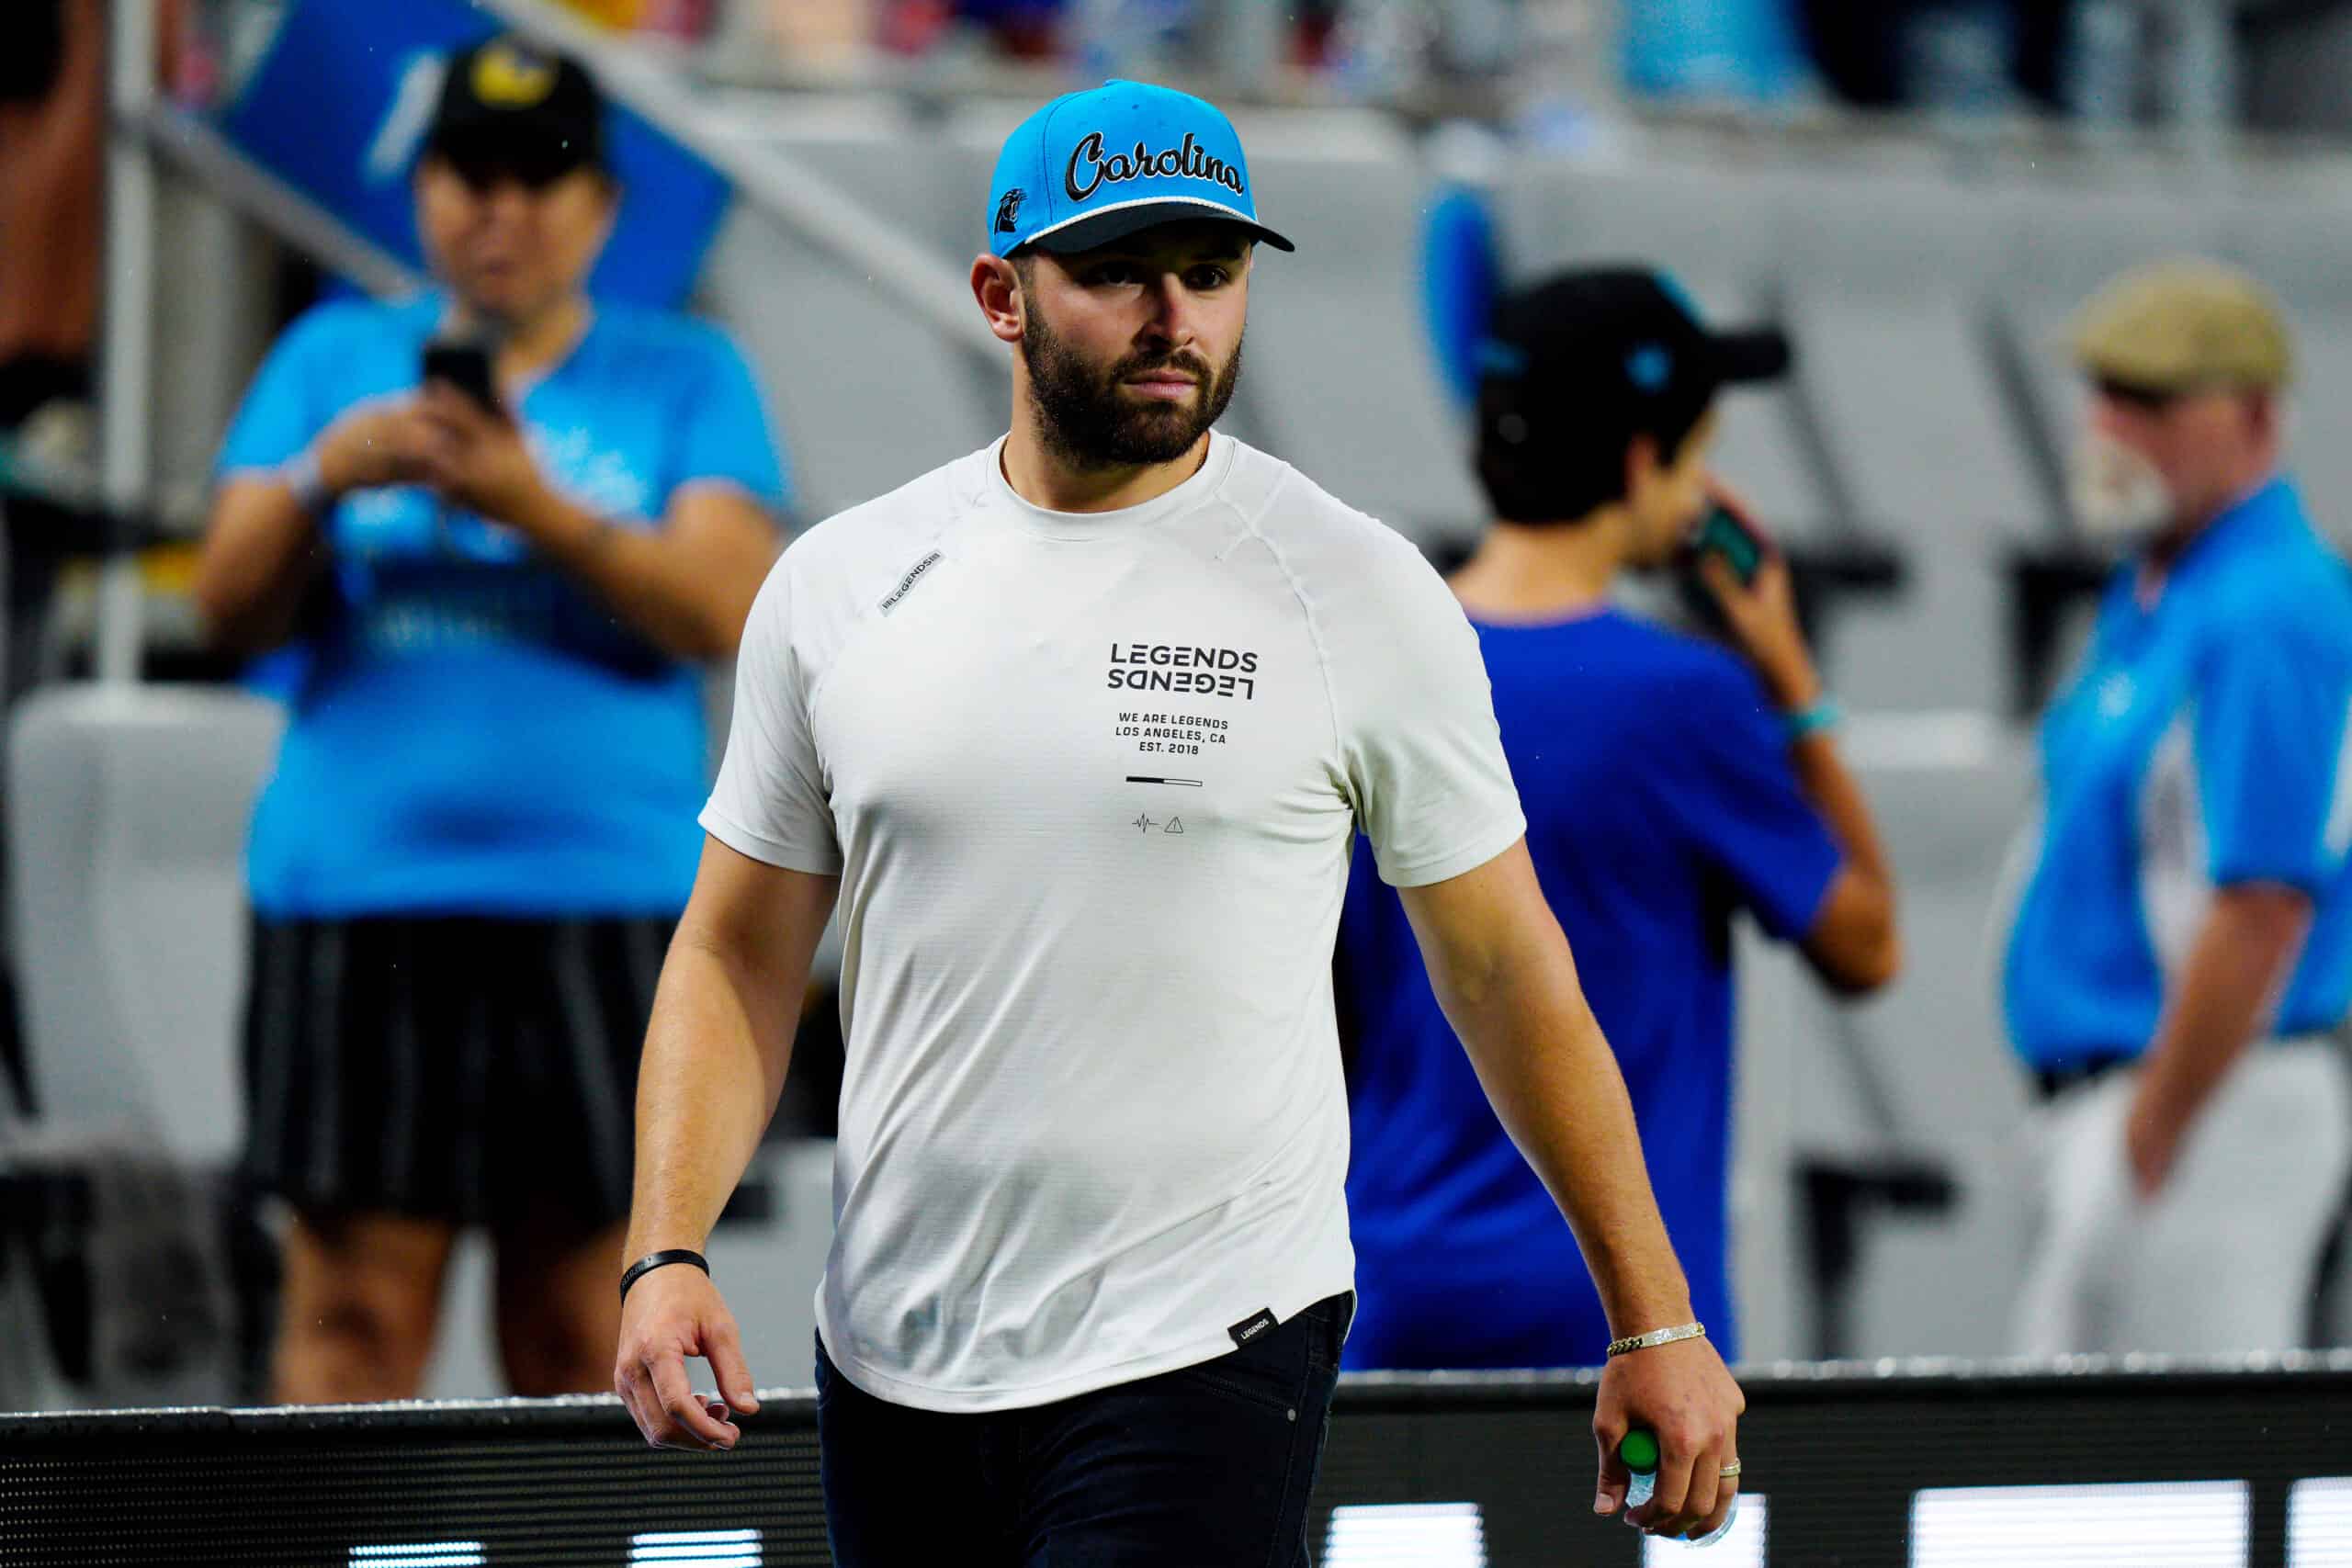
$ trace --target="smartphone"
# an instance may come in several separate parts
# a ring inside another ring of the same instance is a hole
[[[1721,501],[1710,503],[1710,508],[1691,537],[1691,552],[1698,558],[1713,554],[1724,558],[1742,585],[1752,584],[1770,547],[1752,525]]]
[[[441,340],[428,344],[424,353],[422,371],[424,380],[444,382],[469,396],[488,411],[503,418],[507,414],[497,390],[492,357],[488,349],[477,342]]]

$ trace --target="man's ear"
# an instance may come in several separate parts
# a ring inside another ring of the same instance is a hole
[[[2246,414],[2249,427],[2258,439],[2277,439],[2281,435],[2283,412],[2279,395],[2269,389],[2258,389],[2246,393]]]
[[[617,181],[608,175],[599,172],[598,176],[604,197],[604,207],[600,221],[600,231],[595,243],[595,253],[600,259],[610,243],[616,229],[621,211],[623,191]]]
[[[970,279],[974,296],[992,333],[1006,344],[1019,343],[1025,328],[1026,302],[1021,288],[1018,270],[1011,261],[985,254],[975,258]]]

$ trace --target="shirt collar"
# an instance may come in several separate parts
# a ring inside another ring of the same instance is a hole
[[[2176,587],[2197,579],[2218,563],[2258,540],[2277,536],[2282,527],[2301,525],[2301,512],[2294,489],[2283,472],[2275,472],[2207,525],[2155,581],[2152,597],[2143,595],[2142,585],[2149,581],[2145,556],[2132,559],[2120,575],[2122,582],[2146,613],[2161,604]]]
[[[2284,475],[2275,472],[2244,498],[2215,518],[2188,547],[2175,566],[2175,574],[2206,558],[2227,555],[2242,539],[2268,532],[2284,523],[2295,521],[2298,512],[2291,488]]]

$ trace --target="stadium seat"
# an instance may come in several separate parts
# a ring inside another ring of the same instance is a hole
[[[1805,348],[1804,388],[1861,528],[1893,539],[1908,557],[1909,586],[1900,602],[1853,615],[1831,658],[1832,679],[1854,706],[1994,708],[2003,694],[2002,563],[2010,544],[2047,527],[2049,499],[2022,457],[1993,358],[1992,278],[2001,258],[2000,213],[1996,193],[1960,202],[1949,184],[1874,180],[1864,185],[1817,175],[1786,186],[1776,255],[1788,321]]]
[[[1891,1101],[1895,1132],[1949,1167],[1959,1183],[1959,1205],[1942,1217],[1887,1217],[1868,1235],[1854,1305],[1855,1342],[1873,1354],[2007,1354],[2010,1305],[2030,1234],[2018,1141],[2029,1102],[2023,1074],[2012,1058],[1999,1010],[2000,946],[2021,866],[2016,858],[2032,807],[2033,752],[2027,732],[1928,714],[1859,727],[1849,750],[1895,862],[1907,964],[1895,984],[1849,1015],[1862,1051],[1877,1067]],[[1804,1135],[1811,1146],[1849,1149],[1878,1131],[1859,1119],[1811,1122]],[[1838,1102],[1824,1074],[1813,1103],[1825,1108]],[[1823,1027],[1832,1002],[1814,993]]]
[[[2064,467],[2077,437],[2082,388],[2065,345],[2065,330],[2076,311],[2102,285],[2126,269],[2171,254],[2218,254],[2222,215],[2208,202],[2164,200],[2146,192],[2020,186],[2007,193],[2002,204],[2007,215],[2007,258],[1996,273],[2003,350],[2026,425],[2018,434],[2049,491],[2053,523],[2064,525]]]
[[[1825,412],[1825,431],[1841,471],[1849,477],[1861,525],[1894,539],[1907,558],[1908,583],[1901,602],[1854,615],[1834,651],[1833,678],[1851,705],[1878,708],[1935,706],[1991,709],[2001,700],[2003,667],[2002,563],[2006,545],[2037,527],[2045,502],[2012,447],[1969,303],[1957,296],[1929,290],[1909,299],[1871,299],[1804,285],[1791,290],[1790,318],[1809,352],[1807,378]]]
[[[1686,287],[1712,323],[1732,327],[1778,319],[1767,282],[1770,262],[1769,195],[1754,183],[1679,169],[1665,175],[1615,173],[1522,159],[1500,194],[1506,244],[1516,280],[1529,284],[1567,266],[1634,263],[1662,267]],[[1797,379],[1744,390],[1724,401],[1714,466],[1755,508],[1760,521],[1782,538],[1813,541],[1833,536],[1845,524],[1807,436],[1800,392],[1808,346],[1798,342]]]
[[[760,372],[786,450],[801,516],[811,522],[898,488],[924,471],[986,445],[1005,428],[1009,394],[1001,369],[956,344],[774,218],[740,203],[721,228],[707,266],[702,291],[713,315],[740,337]],[[944,206],[933,167],[898,143],[796,145],[818,172],[853,183],[877,206],[897,212]]]
[[[1297,256],[1268,254],[1253,276],[1249,366],[1252,412],[1272,449],[1342,500],[1379,518],[1427,547],[1468,536],[1487,511],[1467,468],[1468,429],[1443,392],[1421,321],[1412,239],[1418,229],[1421,183],[1398,164],[1404,152],[1390,138],[1367,136],[1305,152],[1262,134],[1251,143],[1260,209],[1301,247]]]
[[[2352,400],[2352,278],[2346,277],[2342,260],[2352,243],[2352,225],[2327,202],[2308,203],[2289,224],[2267,216],[2276,207],[2249,199],[2225,221],[2230,239],[2215,247],[2223,257],[2246,266],[2283,298],[2295,333],[2301,370],[2290,398],[2289,463],[2300,479],[2316,523],[2341,546],[2352,547],[2352,446],[2336,436],[2343,411]]]
[[[89,1130],[132,1127],[188,1165],[220,1168],[243,1145],[238,1045],[246,942],[243,854],[253,801],[273,761],[283,720],[276,705],[231,689],[75,686],[44,690],[20,704],[9,731],[7,779],[10,921],[35,1086],[44,1120]]]

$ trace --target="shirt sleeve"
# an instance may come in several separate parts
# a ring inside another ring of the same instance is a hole
[[[2220,641],[2205,660],[2197,692],[2192,738],[2211,881],[2218,886],[2255,882],[2278,883],[2317,896],[2335,879],[2352,839],[2352,771],[2346,767],[2347,710],[2352,708],[2352,661],[2332,641],[2274,623]]]
[[[777,867],[819,874],[837,874],[842,863],[824,775],[808,712],[808,677],[794,642],[791,552],[787,552],[771,571],[751,611],[738,657],[734,705],[729,739],[715,789],[699,819],[707,833],[749,857]]]
[[[1443,881],[1486,863],[1524,835],[1526,824],[1500,741],[1488,680],[1476,634],[1443,581],[1401,536],[1382,538],[1347,615],[1323,628],[1343,767],[1362,830],[1371,842],[1382,879],[1395,886],[1419,886]]]
[[[310,446],[332,422],[335,412],[327,406],[322,371],[332,361],[334,350],[334,316],[320,310],[299,321],[280,337],[254,378],[232,422],[216,465],[217,477],[276,470]]]
[[[1702,860],[1724,874],[1770,935],[1789,942],[1808,935],[1844,858],[1834,839],[1797,783],[1781,719],[1752,673],[1729,664],[1681,684],[1672,696],[1678,733],[1650,749],[1646,762],[1658,773],[1660,792],[1683,834]]]
[[[789,509],[791,494],[786,466],[753,373],[732,342],[714,331],[681,424],[684,443],[676,473],[676,487],[711,480],[736,483],[771,511],[780,514]]]

